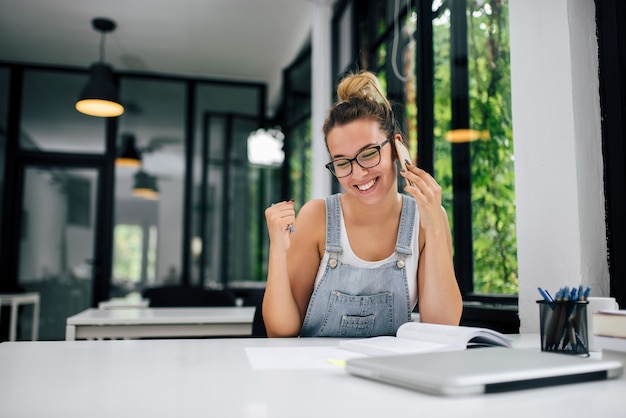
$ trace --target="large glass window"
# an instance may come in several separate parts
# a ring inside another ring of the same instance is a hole
[[[514,172],[514,154],[512,124],[508,5],[507,1],[487,1],[482,3],[469,1],[468,6],[468,49],[470,113],[470,127],[473,134],[471,145],[472,207],[472,225],[474,258],[474,291],[478,293],[493,293],[516,294],[518,290]]]
[[[511,117],[510,72],[508,26],[508,3],[499,1],[486,1],[479,5],[474,2],[468,2],[465,34],[452,31],[451,11],[440,0],[433,3],[437,16],[433,21],[434,78],[435,92],[434,109],[435,175],[444,189],[445,205],[453,208],[455,196],[455,170],[462,170],[453,160],[454,147],[469,146],[469,166],[471,182],[470,202],[471,214],[471,245],[473,252],[470,258],[473,267],[471,287],[476,294],[517,294],[517,272],[512,122]],[[453,98],[462,94],[453,88],[454,71],[460,71],[458,67],[451,65],[451,44],[466,42],[468,85],[463,105],[469,110],[469,126],[453,126],[454,111],[463,113],[464,109],[454,108]],[[460,238],[453,215],[451,223],[456,240]]]
[[[265,190],[268,185],[265,171],[249,166],[247,143],[250,134],[263,127],[263,111],[264,88],[260,85],[217,85],[208,82],[197,85],[195,98],[194,159],[192,194],[191,258],[190,267],[192,282],[208,287],[244,287],[255,286],[257,282],[264,281],[261,232],[265,232],[264,220],[259,215],[259,210],[269,204]]]
[[[294,199],[296,211],[311,198],[311,176],[312,170],[311,163],[312,159],[311,150],[312,132],[311,121],[311,60],[310,49],[306,49],[296,61],[285,70],[283,80],[285,85],[284,128],[286,134],[285,145],[287,152],[286,170],[288,174],[288,179],[284,188],[282,199]]]
[[[124,278],[131,283],[139,283],[141,279],[142,264],[143,231],[140,225],[117,224],[114,230],[113,277]]]
[[[20,287],[27,291],[38,292],[41,298],[39,338],[43,340],[62,340],[65,336],[65,322],[67,318],[91,306],[96,218],[96,194],[98,173],[94,170],[79,169],[45,166],[27,166],[24,171],[24,194],[21,209],[19,280]],[[23,331],[23,335],[29,335],[29,331]],[[27,325],[31,321],[22,321]]]
[[[8,111],[9,92],[10,74],[9,70],[6,68],[0,68],[0,196],[3,196],[5,168],[5,162],[7,135]],[[0,197],[0,219],[2,219],[2,201]],[[2,226],[0,222],[0,237],[2,237]]]
[[[140,292],[146,287],[167,284],[179,284],[182,270],[181,262],[184,209],[185,145],[185,83],[178,81],[160,80],[132,77],[122,77],[120,85],[120,95],[126,109],[118,122],[117,155],[124,151],[124,142],[131,141],[141,158],[139,165],[134,166],[115,164],[115,193],[114,246],[112,292],[113,296],[121,296],[134,291]]]
[[[409,0],[350,2],[357,17],[357,40],[354,55],[359,68],[374,71],[394,104],[406,134],[412,156],[428,170],[432,160],[432,173],[443,188],[443,204],[448,214],[453,234],[457,274],[466,300],[478,295],[517,294],[517,281],[513,139],[511,113],[508,19],[508,2],[498,0],[478,2],[453,1],[414,2]],[[338,68],[340,74],[349,68]],[[345,29],[337,32],[345,37]]]
[[[35,151],[41,151],[103,153],[105,149],[105,119],[82,114],[75,109],[75,104],[78,95],[88,78],[85,74],[31,70],[26,70],[24,74],[21,127],[19,140],[20,148]]]

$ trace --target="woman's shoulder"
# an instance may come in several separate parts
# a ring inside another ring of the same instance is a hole
[[[304,204],[299,211],[298,218],[320,220],[325,221],[325,212],[326,212],[324,199],[312,199]]]
[[[326,223],[325,203],[323,199],[315,199],[307,202],[300,208],[294,225],[298,241],[303,242],[307,242],[314,245],[321,257],[323,253],[323,248],[325,240],[325,221]]]

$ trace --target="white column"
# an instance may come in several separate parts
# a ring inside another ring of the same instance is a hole
[[[582,285],[592,285],[592,296],[609,296],[610,279],[608,268],[605,213],[605,203],[601,127],[601,118],[598,71],[599,67],[594,2],[585,0],[568,0],[571,54],[576,157],[580,235],[580,277]]]
[[[606,251],[598,84],[597,41],[595,37],[594,3],[583,0],[510,0],[511,77],[512,83],[513,129],[515,152],[515,173],[519,286],[520,332],[539,332],[538,286],[554,291],[563,286],[593,285],[593,294],[603,294],[608,288],[608,269]]]
[[[312,198],[323,198],[331,193],[331,178],[324,166],[328,159],[328,153],[326,149],[322,128],[327,111],[331,104],[332,97],[331,56],[331,34],[332,0],[315,0],[313,8],[312,37],[312,121],[311,125],[312,133]]]

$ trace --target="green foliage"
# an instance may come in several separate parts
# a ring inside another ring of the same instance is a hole
[[[516,294],[518,289],[515,213],[514,163],[511,111],[508,6],[507,0],[487,0],[480,7],[474,2],[468,2],[468,32],[470,116],[471,129],[489,133],[489,138],[471,142],[472,202],[474,266],[474,292],[479,293],[495,293]],[[451,112],[449,47],[450,43],[450,30],[449,15],[445,14],[434,22],[435,70],[435,171],[437,179],[443,187],[443,205],[450,209],[452,202],[452,182],[451,145],[442,138],[450,128]]]
[[[292,150],[289,162],[290,166],[290,171],[289,178],[291,183],[290,188],[292,196],[289,197],[294,199],[297,212],[305,202],[311,199],[312,175],[311,163],[312,161],[312,131],[310,118],[307,118],[299,124],[294,126],[288,139],[291,143]]]
[[[117,280],[127,280],[133,282],[139,282],[141,278],[142,243],[143,239],[142,228],[138,225],[131,225],[119,224],[115,226],[114,232],[113,277]]]

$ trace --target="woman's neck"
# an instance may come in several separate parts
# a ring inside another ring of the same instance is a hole
[[[394,215],[398,216],[402,207],[402,196],[396,190],[392,188],[381,201],[375,204],[366,204],[354,196],[345,193],[341,195],[341,200],[342,210],[344,214],[344,218],[349,218],[353,222],[359,224],[369,224],[378,223],[383,219],[391,219]]]

